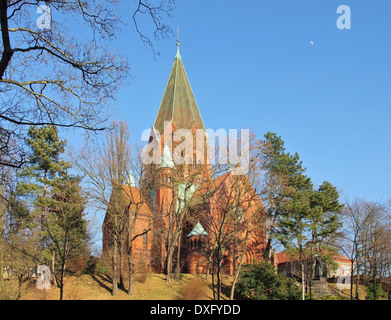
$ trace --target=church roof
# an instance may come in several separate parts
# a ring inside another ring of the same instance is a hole
[[[122,188],[123,188],[123,192],[129,202],[129,212],[136,212],[141,215],[145,215],[152,216],[153,214],[152,212],[146,203],[142,196],[139,188],[130,186],[128,185],[123,185]]]
[[[205,129],[202,118],[200,113],[186,73],[183,65],[181,56],[179,52],[179,42],[178,45],[178,49],[171,72],[155,122],[154,126],[160,133],[164,128],[164,121],[172,121],[177,129],[183,128],[187,129],[191,129],[195,123],[199,129]]]
[[[199,221],[198,221],[194,228],[192,230],[187,236],[204,235],[206,235],[207,236],[208,234],[204,228],[200,223]]]
[[[276,265],[281,264],[288,263],[296,259],[287,253],[288,252],[282,251],[284,252],[275,253],[274,256],[274,262]],[[349,262],[350,264],[351,260],[350,259],[342,255],[337,253],[331,252],[326,251],[325,254],[330,255],[333,259],[334,261],[345,262]]]

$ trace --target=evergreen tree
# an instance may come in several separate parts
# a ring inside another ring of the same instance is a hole
[[[263,196],[263,200],[267,208],[269,230],[265,258],[271,258],[271,248],[273,239],[279,240],[292,257],[297,257],[300,267],[302,281],[303,295],[304,300],[304,289],[305,267],[307,266],[308,256],[310,256],[310,268],[312,272],[312,250],[315,248],[319,255],[328,252],[324,244],[326,239],[332,235],[340,226],[339,217],[343,207],[338,201],[339,195],[335,187],[326,181],[315,191],[310,178],[305,175],[306,170],[303,166],[298,154],[287,153],[282,139],[274,133],[269,132],[264,136],[265,140],[260,142],[260,156],[263,169],[265,173],[265,182]]]
[[[47,125],[39,127],[35,126],[30,126],[28,133],[27,143],[30,149],[30,154],[28,164],[19,174],[20,180],[17,186],[18,195],[26,197],[30,213],[27,219],[30,223],[30,227],[33,231],[36,239],[39,259],[43,264],[47,264],[51,259],[52,271],[54,273],[55,265],[55,253],[50,238],[48,238],[43,225],[46,220],[49,213],[49,209],[53,201],[52,196],[54,187],[70,167],[69,163],[61,159],[61,155],[64,151],[67,141],[59,139],[57,126]],[[47,251],[51,247],[51,254]]]
[[[308,249],[307,245],[309,241],[309,237],[308,230],[309,230],[311,221],[309,219],[311,213],[310,200],[311,189],[305,189],[301,190],[295,190],[283,205],[282,210],[283,213],[280,218],[279,223],[280,230],[278,236],[278,237],[288,252],[292,256],[297,256],[300,267],[300,273],[302,289],[302,298],[304,301],[305,291],[305,265],[306,257],[308,253],[307,249]]]
[[[266,196],[268,207],[268,212],[271,228],[267,246],[268,253],[270,258],[271,242],[274,237],[278,238],[290,254],[297,257],[299,262],[304,296],[305,263],[308,255],[311,251],[311,243],[318,243],[333,232],[339,227],[337,217],[334,213],[341,210],[338,200],[339,195],[331,184],[325,182],[317,191],[313,190],[311,179],[304,174],[306,170],[303,166],[298,153],[292,154],[286,152],[283,140],[274,133],[268,132],[265,136],[265,141],[261,144],[264,146],[263,159],[264,168],[266,172],[267,180]]]
[[[369,284],[366,288],[366,294],[367,292],[366,300],[376,300],[384,294],[381,284],[377,283],[378,284]]]
[[[87,222],[84,218],[84,210],[86,201],[82,194],[82,190],[80,186],[80,178],[71,176],[64,172],[56,181],[52,187],[52,194],[48,216],[44,218],[43,228],[43,232],[46,238],[51,241],[47,249],[55,253],[60,265],[55,272],[56,279],[60,289],[60,299],[63,299],[65,267],[68,259],[87,252],[87,242],[89,238],[87,231]]]
[[[31,150],[28,165],[18,174],[22,179],[18,185],[18,190],[19,194],[32,197],[32,204],[35,208],[34,213],[38,216],[43,216],[48,207],[51,189],[52,185],[61,173],[65,172],[70,166],[67,162],[59,159],[64,150],[66,144],[66,140],[59,140],[57,127],[50,125],[39,127],[31,126],[28,133],[27,143]]]
[[[322,247],[324,246],[324,242],[327,238],[338,230],[341,226],[340,216],[344,206],[339,201],[339,194],[335,186],[325,180],[318,189],[313,191],[310,198],[311,204],[311,213],[310,218],[311,222],[312,242],[320,252]]]
[[[269,132],[264,135],[265,140],[260,142],[260,156],[263,169],[265,173],[265,181],[263,189],[263,202],[267,209],[267,213],[269,229],[267,244],[265,252],[265,258],[271,259],[272,244],[273,240],[281,234],[281,222],[288,223],[287,219],[290,211],[289,207],[298,206],[300,201],[304,201],[303,205],[305,205],[305,197],[308,197],[308,191],[312,189],[312,184],[310,179],[304,175],[305,170],[297,153],[293,154],[287,153],[282,138],[275,133]]]
[[[311,291],[313,274],[314,256],[316,255],[320,257],[324,262],[333,263],[332,255],[335,249],[328,245],[327,241],[342,225],[340,216],[343,209],[343,205],[339,203],[339,194],[335,186],[325,180],[317,190],[313,190],[310,196],[310,203],[311,211],[309,217],[309,231],[311,234],[311,239],[307,246],[308,246],[310,251],[309,258],[309,266],[308,279],[310,287],[310,299],[311,297]]]
[[[294,191],[282,206],[282,213],[279,221],[280,231],[278,236],[286,249],[293,256],[297,256],[300,268],[302,283],[302,296],[304,300],[304,289],[306,274],[309,278],[308,280],[311,287],[312,281],[313,259],[314,249],[324,262],[332,253],[324,241],[337,231],[341,225],[339,215],[344,207],[338,202],[339,194],[334,186],[332,186],[329,182],[325,182],[315,191],[310,183],[305,187],[300,188],[296,185]],[[297,181],[305,181],[306,177],[298,177]]]

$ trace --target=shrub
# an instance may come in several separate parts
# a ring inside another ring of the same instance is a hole
[[[143,262],[139,263],[137,268],[136,269],[136,280],[141,283],[145,284],[147,280],[148,276],[150,272],[149,266],[148,266],[144,264],[146,263]]]
[[[68,260],[67,267],[66,266],[67,271],[76,276],[76,277],[80,277],[84,272],[87,266],[87,258],[83,257],[79,257]]]
[[[382,296],[384,295],[382,288],[380,284],[376,284],[376,286],[373,285],[373,284],[369,284],[366,289],[367,295],[366,299],[369,300],[376,300]],[[375,295],[376,293],[376,297],[375,299]]]
[[[255,300],[296,300],[300,299],[300,291],[295,281],[281,274],[277,274],[274,266],[264,260],[262,263],[251,265],[244,265],[242,268],[237,286],[237,293],[244,298]]]

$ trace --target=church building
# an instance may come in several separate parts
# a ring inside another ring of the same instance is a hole
[[[238,263],[250,263],[262,259],[266,243],[265,222],[265,211],[259,198],[246,175],[233,174],[229,168],[218,172],[209,162],[209,139],[207,134],[203,135],[201,141],[194,141],[198,133],[206,130],[183,64],[177,42],[177,53],[155,121],[151,129],[149,144],[156,149],[150,148],[150,154],[158,148],[158,161],[145,164],[144,176],[136,187],[131,175],[123,189],[126,200],[125,209],[129,218],[126,223],[133,226],[132,231],[132,255],[136,268],[143,266],[154,272],[164,272],[169,268],[179,268],[181,273],[200,273],[215,272],[218,267],[225,274],[233,274]],[[180,155],[187,160],[182,163],[176,162],[175,152],[186,137],[179,141],[176,136],[180,129],[186,129],[193,141],[191,153],[183,149]],[[108,254],[113,241],[113,231],[109,213],[107,213],[103,225],[103,254]],[[127,251],[129,243],[125,241],[120,249],[121,253]]]

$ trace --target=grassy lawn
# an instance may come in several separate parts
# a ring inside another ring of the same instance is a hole
[[[199,275],[183,274],[180,281],[166,284],[164,275],[151,273],[144,277],[136,277],[135,290],[135,296],[128,296],[125,290],[120,289],[117,297],[112,297],[111,292],[112,285],[108,276],[104,275],[83,275],[79,277],[71,276],[65,278],[64,300],[209,300],[213,299],[213,294],[211,282],[211,275],[207,281],[204,275]],[[36,280],[31,280],[22,284],[20,300],[59,300],[60,290],[54,286],[49,290],[39,290],[36,285]],[[222,300],[228,300],[232,281],[232,277],[228,276],[223,276],[222,295]],[[7,296],[8,299],[15,299],[15,293],[18,288],[16,280],[5,280]],[[360,300],[365,300],[366,296],[366,291],[365,286],[359,286],[359,296]],[[350,299],[350,289],[345,289],[341,291],[341,295]],[[335,294],[339,294],[339,290],[335,284],[329,284],[334,290]],[[386,297],[381,297],[380,300],[386,300]],[[127,287],[127,282],[125,278],[125,287]]]
[[[363,285],[359,285],[358,291],[359,293],[359,300],[365,300],[367,295],[366,291],[366,287]],[[345,297],[349,299],[350,299],[350,289],[342,289],[341,292],[341,296]],[[337,286],[338,285],[334,283],[329,285],[337,294],[339,291],[339,290]],[[356,284],[353,284],[353,295],[355,298],[356,288]],[[378,301],[379,300],[386,300],[389,298],[385,297],[379,297]]]
[[[135,286],[135,296],[128,296],[126,292],[120,289],[117,297],[111,296],[111,280],[105,275],[83,275],[79,277],[70,276],[65,278],[64,300],[208,300],[213,299],[213,292],[211,288],[211,277],[206,281],[205,276],[197,275],[183,274],[180,281],[166,284],[164,275],[151,273],[142,281],[136,281]],[[50,290],[39,290],[35,284],[35,280],[23,283],[20,300],[59,300],[59,289],[53,286]],[[222,299],[227,300],[229,297],[229,291],[232,279],[230,276],[223,276],[223,286]],[[12,285],[12,281],[7,281],[9,287]],[[125,287],[127,287],[127,282],[125,278]]]

